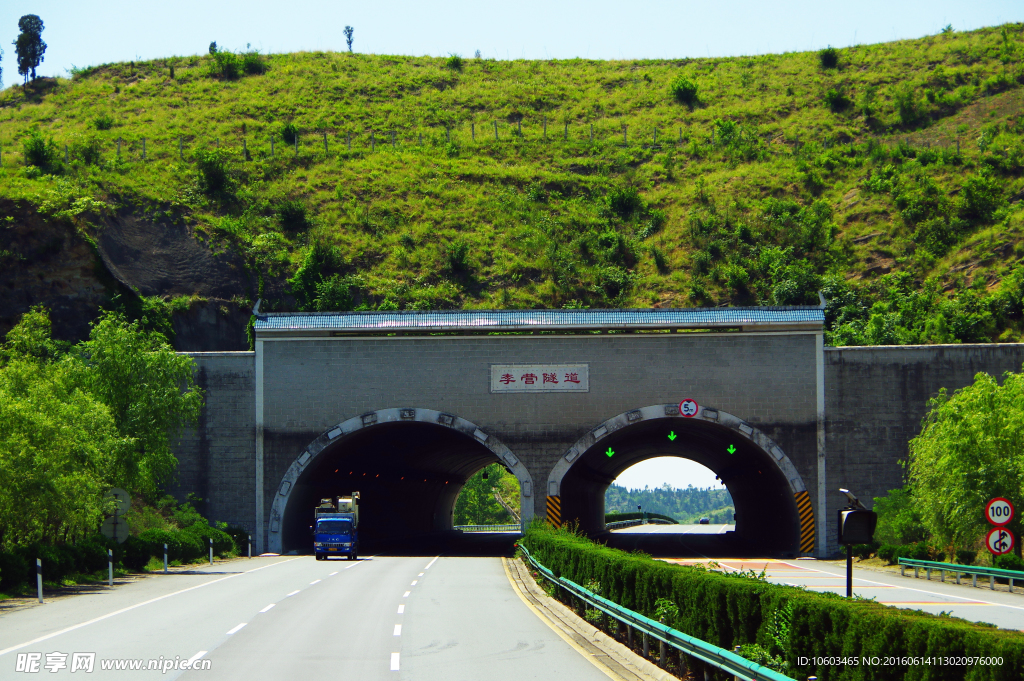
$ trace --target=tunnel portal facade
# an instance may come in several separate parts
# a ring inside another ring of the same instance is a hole
[[[452,505],[465,479],[490,462],[501,462],[520,479],[522,518],[547,517],[558,523],[576,521],[592,533],[600,533],[604,490],[620,471],[643,459],[664,455],[688,457],[714,470],[732,492],[737,511],[737,534],[759,539],[766,550],[824,555],[836,552],[834,517],[844,498],[836,489],[847,486],[867,501],[902,484],[901,460],[932,395],[970,383],[976,372],[1020,371],[1024,345],[885,348],[824,348],[822,307],[665,310],[568,310],[256,314],[255,352],[191,353],[206,401],[199,425],[182,436],[175,449],[179,464],[176,493],[197,492],[209,518],[251,528],[257,550],[279,552],[299,549],[309,541],[308,522],[316,498],[358,491],[367,495],[364,520],[368,532],[398,536],[450,531]],[[699,406],[686,416],[677,409],[684,398]]]

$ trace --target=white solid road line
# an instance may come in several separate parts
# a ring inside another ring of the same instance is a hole
[[[314,585],[322,581],[323,580],[318,579],[311,582],[310,585]]]
[[[436,556],[435,558],[431,560],[429,564],[424,568],[424,570],[428,569],[438,560],[439,556]]]
[[[185,667],[189,667],[196,661],[206,655],[208,651],[202,650],[188,660],[183,664],[183,668]]]
[[[241,623],[227,632],[225,634],[230,635],[234,634],[243,628],[248,624],[246,623]]]
[[[296,590],[286,595],[286,598],[297,594],[300,593],[300,590]]]
[[[265,613],[277,605],[275,603],[271,603],[259,611],[259,613]]]
[[[298,558],[292,558],[287,560],[281,561],[243,572],[230,575],[198,585],[160,596],[107,614],[60,630],[35,639],[0,650],[0,656],[8,653],[92,624],[155,602],[177,595],[209,586],[216,583],[242,576],[246,574],[289,562]]]
[[[403,594],[403,598],[406,598],[410,596],[411,592],[412,591],[407,591]]]
[[[972,598],[937,592],[900,585],[888,585],[884,583],[866,579],[861,577],[855,577],[854,579],[869,583],[903,589],[949,598],[953,598],[965,601],[973,601],[995,606],[1024,610],[1023,606],[1016,606],[982,600],[979,598]],[[801,568],[804,569],[822,573],[834,578],[842,579],[846,576],[842,574],[837,575],[826,571],[813,568]],[[793,567],[803,567],[793,565],[790,563],[784,563]],[[942,603],[936,603],[937,606]]]
[[[396,652],[391,654],[391,658],[390,671],[399,671],[399,653]]]
[[[397,614],[403,614],[404,612],[404,604],[402,604],[398,606]]]
[[[396,624],[394,628],[394,632],[393,635],[396,636],[400,636],[401,634],[402,625],[400,624]]]

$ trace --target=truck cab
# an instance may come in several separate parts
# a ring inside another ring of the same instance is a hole
[[[333,556],[345,556],[350,560],[356,560],[358,555],[358,505],[359,493],[355,492],[350,496],[345,496],[323,499],[315,511],[313,531],[314,537],[314,552],[317,560],[325,560]]]

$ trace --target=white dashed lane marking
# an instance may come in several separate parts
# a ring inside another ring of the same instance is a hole
[[[259,611],[261,613],[266,613],[276,605],[275,603],[271,603]]]
[[[247,623],[241,623],[227,632],[226,631],[227,635],[231,635],[234,634],[246,626]]]

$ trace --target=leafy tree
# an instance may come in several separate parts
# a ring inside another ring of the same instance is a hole
[[[33,81],[36,77],[36,68],[44,61],[44,55],[47,45],[42,41],[41,34],[44,29],[43,21],[37,15],[29,14],[21,17],[18,24],[20,33],[14,43],[16,49],[19,74],[25,78],[25,84],[27,84],[30,76]]]
[[[2,66],[0,66],[0,89],[4,88],[3,87],[2,72],[3,74]],[[0,63],[2,63],[2,60],[4,52],[2,48],[0,48]]]
[[[508,506],[519,514],[520,489],[518,479],[499,463],[492,463],[469,478],[461,490],[454,509],[455,525],[486,524],[504,524],[517,522],[502,506],[494,496],[496,492]]]
[[[195,385],[192,359],[177,354],[160,333],[143,330],[138,321],[129,323],[120,312],[107,312],[92,327],[89,339],[76,346],[76,356],[88,367],[87,384],[89,391],[104,402],[122,436],[132,438],[133,446],[119,454],[113,463],[111,478],[114,483],[131,491],[151,494],[173,471],[177,463],[170,447],[171,439],[180,429],[197,421],[203,401],[202,391]]]
[[[911,490],[907,488],[890,490],[886,497],[875,498],[872,509],[878,514],[878,522],[875,533],[875,540],[882,544],[903,545],[927,540],[927,532],[922,523],[921,515]]]
[[[838,67],[840,55],[839,50],[831,46],[827,46],[827,47],[819,51],[818,54],[820,64],[823,69],[834,69]]]
[[[350,26],[346,26],[343,31],[346,38],[347,45],[350,54],[352,51],[354,28]]]
[[[977,375],[973,384],[950,394],[944,389],[932,400],[920,435],[911,441],[908,465],[914,497],[921,511],[923,523],[935,539],[951,549],[971,546],[983,536],[987,528],[983,506],[993,497],[1005,497],[1018,508],[1024,508],[1024,375],[1007,372],[1001,387],[994,377],[983,373]],[[1015,537],[1015,552],[1020,556],[1021,519],[1019,513],[1008,527]]]
[[[698,103],[698,86],[696,83],[685,76],[681,75],[673,80],[669,88],[670,95],[677,101],[692,107]]]
[[[218,51],[218,47],[216,41],[212,41],[209,45],[208,51],[210,55],[215,55]]]

